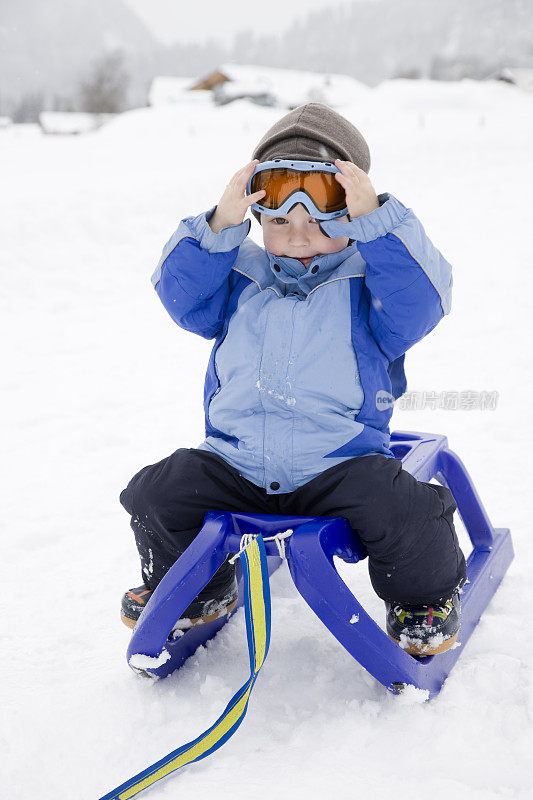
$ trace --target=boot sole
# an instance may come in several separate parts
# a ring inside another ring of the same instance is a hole
[[[430,648],[426,645],[417,646],[417,645],[413,643],[402,649],[407,653],[414,656],[428,656],[441,654],[452,648],[456,641],[459,633],[458,630],[454,636],[442,642],[438,647]],[[390,638],[400,646],[400,641],[396,639],[389,634],[387,634]]]
[[[182,630],[186,630],[190,627],[194,627],[198,625],[204,624],[215,620],[222,616],[230,614],[234,609],[237,603],[238,598],[221,612],[217,611],[210,615],[191,619],[190,624],[187,628],[183,628]],[[135,627],[137,620],[127,617],[121,611],[121,619],[124,624],[131,629]]]

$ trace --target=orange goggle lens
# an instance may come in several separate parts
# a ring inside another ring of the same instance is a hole
[[[318,172],[304,172],[292,170],[288,168],[264,169],[254,175],[251,182],[251,194],[263,189],[267,193],[259,200],[260,204],[268,209],[275,210],[283,204],[291,194],[297,191],[305,191],[312,199],[319,210],[323,213],[329,213],[342,210],[346,207],[346,198],[344,188],[335,180],[334,173]]]

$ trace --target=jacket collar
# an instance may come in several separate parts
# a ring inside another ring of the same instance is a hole
[[[345,261],[357,252],[355,245],[350,245],[342,250],[334,253],[317,256],[312,260],[307,268],[297,259],[286,257],[276,256],[266,250],[269,261],[270,268],[274,276],[274,285],[285,295],[295,292],[302,292],[305,296],[316,286],[326,281],[332,273],[336,269]]]

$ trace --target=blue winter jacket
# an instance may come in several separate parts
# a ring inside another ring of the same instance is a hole
[[[207,368],[204,395],[206,438],[199,448],[218,454],[245,477],[271,494],[291,492],[329,468],[356,456],[380,453],[391,458],[389,424],[395,399],[405,391],[404,353],[427,334],[451,308],[451,266],[429,240],[418,218],[391,194],[381,194],[379,209],[348,222],[322,221],[322,229],[330,236],[348,236],[352,242],[342,251],[315,257],[307,269],[298,259],[275,256],[247,238],[251,220],[213,232],[207,223],[216,209],[183,220],[165,248],[151,281],[173,321],[183,328],[215,341]]]

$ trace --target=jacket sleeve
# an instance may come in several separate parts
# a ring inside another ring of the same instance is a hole
[[[321,226],[329,236],[348,236],[356,241],[358,249],[366,263],[365,283],[370,296],[369,324],[374,337],[382,350],[391,361],[402,355],[414,344],[428,334],[451,308],[452,273],[450,265],[430,241],[417,217],[390,194],[379,195],[380,207],[368,214],[345,223],[328,221],[322,222]]]
[[[173,320],[181,327],[208,339],[215,337],[222,327],[230,290],[230,274],[241,244],[249,233],[251,222],[248,218],[242,224],[225,227],[215,235],[208,223],[217,206],[196,217],[185,218],[164,248],[161,258],[152,277],[152,283],[161,301]]]

